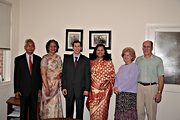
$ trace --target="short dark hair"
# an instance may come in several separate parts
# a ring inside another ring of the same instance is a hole
[[[57,48],[56,52],[58,52],[59,46],[59,45],[57,41],[53,39],[49,40],[46,44],[46,49],[47,53],[49,53],[49,49],[48,49],[50,45],[50,43],[54,42],[56,44]]]
[[[101,44],[97,44],[95,48],[94,49],[93,53],[90,59],[93,60],[95,60],[97,57],[96,52],[98,48],[99,47],[103,47],[103,48],[105,52],[104,57],[103,55],[103,60],[107,60],[105,61],[111,60],[111,58],[110,54],[108,54],[107,50],[105,46],[106,45]]]
[[[77,40],[74,40],[72,43],[72,47],[73,47],[75,43],[80,43],[81,48],[82,46],[82,45],[81,41]]]

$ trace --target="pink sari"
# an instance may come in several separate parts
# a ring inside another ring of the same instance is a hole
[[[108,113],[110,98],[112,94],[112,90],[114,82],[115,74],[114,66],[113,65],[112,61],[98,60],[95,60],[91,61],[91,90],[88,97],[87,102],[86,104],[88,109],[90,112],[90,119],[93,120],[107,120],[108,118]]]

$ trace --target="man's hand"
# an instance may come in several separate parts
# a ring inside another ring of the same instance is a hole
[[[83,94],[84,96],[88,96],[89,92],[88,91],[84,91]]]
[[[161,101],[161,93],[156,93],[155,97],[154,98],[154,99],[156,103],[160,103]]]
[[[67,89],[63,89],[62,92],[65,97],[67,94]]]
[[[15,94],[15,98],[18,98],[16,99],[20,98],[21,94],[20,92],[16,92]]]

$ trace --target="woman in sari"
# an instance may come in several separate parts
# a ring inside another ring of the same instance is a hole
[[[134,61],[136,57],[135,52],[133,48],[127,47],[128,48],[124,48],[121,55],[125,63],[126,64],[121,65],[116,75],[114,87],[114,92],[116,95],[116,99],[115,116],[115,120],[137,120],[137,110],[136,106],[137,86],[137,81],[139,72],[138,67],[133,61]]]
[[[110,99],[111,98],[114,81],[115,75],[114,65],[113,64],[109,54],[108,54],[106,49],[104,45],[102,44],[98,44],[95,48],[93,54],[92,54],[90,63],[91,67],[91,90],[88,97],[87,102],[87,107],[90,112],[90,119],[93,120],[107,120],[108,118],[108,114]]]
[[[40,115],[41,119],[56,118],[62,118],[63,116],[62,106],[61,99],[61,93],[60,95],[61,87],[61,80],[62,68],[62,64],[61,57],[55,53],[58,52],[59,46],[57,41],[53,40],[49,40],[46,45],[46,49],[48,54],[44,55],[41,61],[41,71],[43,83],[42,90],[42,94],[40,110]]]

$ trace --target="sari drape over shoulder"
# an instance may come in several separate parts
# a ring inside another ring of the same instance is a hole
[[[108,116],[108,112],[109,106],[110,98],[112,94],[112,90],[114,82],[115,74],[114,66],[111,60],[106,61],[104,60],[93,60],[89,63],[91,63],[91,90],[88,97],[87,102],[86,104],[88,109],[90,112],[90,119],[93,120],[107,120]]]

